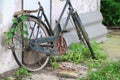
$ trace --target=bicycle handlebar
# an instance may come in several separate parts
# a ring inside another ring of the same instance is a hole
[[[61,2],[66,0],[60,0]],[[71,0],[67,0],[65,1],[69,1]]]
[[[61,2],[65,0],[60,0]]]
[[[41,3],[39,2],[38,3],[38,4],[41,8]]]

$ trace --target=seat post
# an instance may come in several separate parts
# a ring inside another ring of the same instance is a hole
[[[21,11],[25,10],[24,9],[24,0],[21,0]]]

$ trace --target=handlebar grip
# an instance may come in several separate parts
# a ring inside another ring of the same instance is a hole
[[[39,2],[38,3],[38,4],[41,8],[41,3]]]
[[[61,2],[65,0],[60,0]]]

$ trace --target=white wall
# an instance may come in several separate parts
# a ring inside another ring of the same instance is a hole
[[[94,39],[98,42],[101,42],[106,40],[107,29],[106,28],[103,24],[102,26],[102,16],[100,12],[100,0],[70,0],[72,4],[74,9],[76,10],[74,11],[77,11],[82,22],[90,39]],[[55,25],[55,20],[58,20],[59,16],[60,15],[63,8],[65,4],[65,1],[67,0],[62,1],[62,2],[59,0],[52,0],[52,27],[56,26]],[[67,28],[73,29],[68,33],[64,34],[65,39],[66,39],[68,47],[72,42],[79,42],[78,35],[77,37],[76,31],[73,26],[75,25],[71,23],[71,22],[70,20],[67,26]],[[61,28],[64,24],[69,11],[67,10],[69,9],[67,9],[64,14],[63,19],[61,21]],[[96,33],[97,32],[99,33]]]
[[[99,10],[100,8],[100,0],[71,0],[72,4],[74,8],[79,14],[86,13]],[[56,25],[55,24],[55,20],[57,20],[64,6],[66,0],[65,0],[62,2],[59,0],[52,0],[52,26]],[[68,12],[68,11],[67,9],[63,17],[64,18],[67,16]]]
[[[12,25],[12,21],[14,12],[21,10],[21,0],[1,0],[0,5],[0,73],[2,73],[10,70],[13,69],[17,68],[18,66],[15,61],[11,52],[11,50],[7,49],[7,44],[5,42],[5,35],[4,37],[3,32],[7,31],[10,26]],[[43,6],[44,6],[48,17],[50,17],[50,6],[49,8],[50,4],[50,1],[48,0],[30,0],[32,1],[28,0],[23,0],[25,1],[24,5],[24,9],[34,9],[38,8],[38,6],[37,2],[40,1]]]
[[[2,7],[3,8],[2,4],[3,6],[3,1],[1,1],[0,4],[0,24],[2,24],[2,9],[3,11]]]
[[[0,56],[1,54],[0,59],[0,73],[2,73],[6,71],[8,71],[17,67],[18,67],[13,57],[13,55],[12,55],[10,50],[6,48],[8,47],[7,46],[5,40],[5,36],[3,35],[3,31],[4,32],[11,26],[14,12],[20,9],[20,1],[18,0],[1,0],[2,2],[2,6],[0,6],[2,9],[1,16],[2,14],[2,21],[0,25]]]
[[[44,8],[46,14],[48,18],[49,21],[50,19],[50,0],[31,0],[32,1],[28,0],[24,0],[24,9],[28,10],[26,9],[30,10],[28,9],[32,10],[37,9],[39,8],[38,3],[38,1],[39,1]]]

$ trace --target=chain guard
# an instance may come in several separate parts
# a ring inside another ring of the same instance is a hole
[[[67,46],[66,41],[64,37],[60,36],[61,37],[56,38],[54,42],[54,47],[59,54],[62,55],[66,52],[67,48]]]

